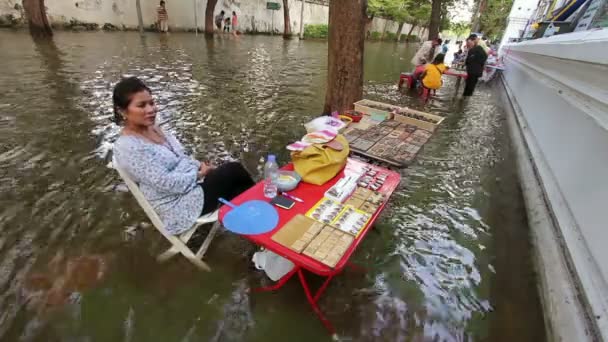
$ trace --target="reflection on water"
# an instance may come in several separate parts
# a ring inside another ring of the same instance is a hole
[[[302,135],[301,124],[318,114],[323,107],[327,49],[326,43],[289,41],[267,37],[217,38],[213,41],[187,34],[140,37],[133,33],[57,33],[53,43],[33,42],[26,33],[0,31],[0,39],[12,48],[0,50],[4,71],[0,76],[0,225],[0,340],[251,341],[281,339],[290,331],[297,341],[318,341],[328,336],[309,308],[295,280],[278,293],[249,295],[247,289],[266,281],[247,265],[252,246],[244,240],[225,232],[210,249],[208,258],[215,272],[202,274],[182,259],[159,265],[153,257],[167,245],[149,225],[132,197],[123,191],[116,174],[105,166],[118,129],[112,122],[111,87],[121,76],[136,75],[146,81],[155,94],[164,128],[172,130],[197,157],[218,162],[238,159],[259,176],[262,157],[272,150],[284,163],[289,158],[284,146]],[[453,99],[453,80],[448,79],[436,98],[424,106],[417,97],[396,92],[397,73],[405,69],[415,49],[390,43],[369,43],[365,54],[366,97],[428,110],[447,117],[443,125],[412,166],[403,171],[403,183],[380,222],[355,254],[355,261],[368,267],[368,274],[348,271],[334,280],[320,304],[345,339],[365,341],[544,341],[543,325],[532,272],[526,222],[502,112],[495,104],[490,87],[482,87],[469,103]]]

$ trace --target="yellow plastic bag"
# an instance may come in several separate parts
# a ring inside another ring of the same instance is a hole
[[[341,135],[337,135],[335,140],[341,144],[343,149],[339,151],[319,144],[314,144],[301,151],[293,152],[291,155],[295,170],[302,178],[303,181],[315,185],[322,185],[333,178],[343,169],[346,164],[349,153],[349,147],[348,142],[345,137]]]

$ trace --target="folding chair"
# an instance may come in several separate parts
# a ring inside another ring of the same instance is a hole
[[[153,225],[172,245],[168,250],[158,255],[156,260],[163,262],[180,253],[200,269],[211,272],[211,268],[202,259],[212,241],[221,225],[218,219],[218,211],[203,216],[197,219],[192,228],[179,235],[171,235],[165,228],[163,223],[157,214],[141,192],[137,183],[135,183],[125,170],[121,168],[114,158],[112,161],[112,167],[116,169],[128,188],[151,221]],[[200,226],[209,223],[214,223],[206,238],[196,254],[189,249],[186,244]]]

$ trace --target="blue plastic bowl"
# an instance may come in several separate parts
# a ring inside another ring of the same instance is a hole
[[[279,172],[278,189],[280,191],[286,192],[295,189],[301,180],[301,176],[297,172],[293,171],[283,171],[279,171]]]

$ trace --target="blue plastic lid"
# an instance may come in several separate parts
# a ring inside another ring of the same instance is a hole
[[[272,154],[269,154],[267,158],[267,162],[276,162],[276,156]]]

